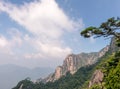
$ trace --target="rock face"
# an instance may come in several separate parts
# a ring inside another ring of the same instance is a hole
[[[95,53],[82,53],[77,55],[73,54],[68,55],[65,59],[62,66],[63,71],[62,69],[62,74],[65,75],[67,71],[68,73],[68,71],[72,74],[73,74],[81,67],[85,65],[92,64],[96,59],[97,53],[93,52]]]
[[[63,76],[63,74],[62,70],[63,70],[62,66],[58,66],[53,74],[51,74],[46,78],[42,80],[41,81],[45,83],[48,82],[54,82],[54,81],[59,79],[59,78]]]
[[[19,89],[22,89],[23,85],[22,83]]]
[[[115,38],[114,36],[111,40],[109,51],[110,53],[117,52],[115,51],[120,50],[120,47],[117,47],[116,44]]]
[[[110,46],[108,44],[107,46],[103,48],[103,49],[98,52],[98,58],[100,58],[104,56],[106,52],[108,52],[110,48]]]
[[[89,83],[89,89],[92,85],[97,84],[102,85],[102,83],[104,75],[101,70],[96,70],[93,75],[90,82]]]
[[[109,48],[109,46],[107,46],[98,52],[84,53],[76,54],[78,55],[72,54],[68,55],[65,59],[62,66],[58,66],[53,74],[50,74],[46,79],[45,77],[44,82],[54,82],[54,81],[59,79],[60,78],[62,77],[60,76],[65,76],[67,72],[71,72],[69,73],[74,74],[76,71],[77,73],[77,71],[80,67],[93,64],[107,52]]]

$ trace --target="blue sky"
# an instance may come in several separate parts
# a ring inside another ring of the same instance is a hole
[[[54,67],[61,64],[64,59],[68,54],[73,53],[77,54],[83,52],[94,52],[98,51],[104,47],[109,44],[110,40],[105,40],[104,38],[92,39],[94,38],[86,39],[80,36],[80,31],[89,26],[98,26],[109,18],[112,17],[116,17],[120,16],[120,0],[1,0],[0,3],[0,65],[7,64],[14,64],[31,68],[36,67]]]

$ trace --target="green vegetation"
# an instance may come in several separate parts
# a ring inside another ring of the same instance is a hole
[[[120,52],[118,49],[117,52],[112,55],[108,58],[106,59],[108,60],[104,60],[101,62],[100,63],[97,67],[98,69],[102,70],[103,74],[104,72],[104,76],[102,84],[103,85],[99,84],[95,84],[90,88],[93,89],[120,89]],[[100,27],[94,27],[92,26],[87,28],[81,32],[81,35],[86,38],[88,38],[92,36],[96,37],[94,38],[99,37],[109,37],[114,36],[115,38],[116,46],[120,47],[120,31],[119,33],[120,27],[120,18],[115,19],[114,17],[109,19],[108,20],[100,25]]]
[[[45,84],[40,82],[41,83],[33,83],[30,79],[26,79],[19,82],[16,87],[12,88],[15,89],[19,89],[19,88],[23,83],[23,88],[21,89],[86,89],[84,88],[88,89],[85,87],[88,87],[89,81],[93,73],[98,65],[99,63],[100,65],[101,61],[105,60],[106,57],[107,59],[107,53],[105,56],[98,60],[98,62],[94,63],[96,64],[85,66],[86,67],[82,67],[73,75],[71,75],[68,71],[67,75],[62,77],[58,80],[54,82],[49,82]],[[27,88],[28,87],[30,88]]]
[[[120,89],[120,58],[117,58],[115,57],[111,59],[106,65],[104,69],[105,73],[104,71],[105,76],[104,80],[105,84],[105,87],[108,89]],[[120,53],[119,54],[120,56]]]
[[[104,77],[102,83],[102,88],[100,84],[95,84],[89,89],[120,89],[120,52],[116,52],[118,53],[114,53],[113,55],[107,54],[105,56],[98,60],[98,62],[92,65],[87,66],[83,67],[82,67],[73,75],[72,75],[68,72],[66,76],[64,76],[58,80],[54,82],[49,82],[45,84],[40,82],[41,83],[33,83],[29,78],[24,80],[20,81],[17,86],[12,89],[19,89],[22,84],[23,84],[23,85],[22,89],[88,89],[89,82],[91,78],[92,75],[96,69],[100,69],[104,73]]]
[[[21,85],[23,85],[22,89],[88,89],[89,82],[92,76],[92,75],[96,69],[100,69],[103,73],[104,74],[103,81],[102,80],[101,84],[94,84],[89,88],[92,89],[120,89],[120,51],[118,51],[118,52],[110,54],[110,52],[106,53],[106,55],[99,59],[95,64],[86,66],[85,67],[81,67],[74,75],[72,75],[68,72],[66,75],[66,76],[61,77],[60,79],[54,82],[49,82],[45,84],[41,82],[37,83],[33,83],[30,79],[26,79],[19,82],[17,86],[12,89],[19,89]],[[93,27],[86,28],[85,30],[81,32],[81,35],[88,38],[89,37],[93,36],[93,35],[97,37],[102,37],[100,36],[106,37],[110,37],[108,36],[114,35],[116,38],[117,46],[120,46],[120,33],[118,33],[118,31],[120,28],[120,20],[119,18],[115,19],[116,18],[111,18],[106,22],[101,24],[101,26],[99,28]]]
[[[115,89],[120,89],[120,59],[119,55],[120,57],[120,52],[118,52],[113,55],[109,56],[109,59],[108,57],[106,61],[102,61],[98,66],[97,68],[102,70],[102,71],[104,74],[103,82],[102,83],[102,87],[104,87],[102,89]],[[101,85],[97,84],[99,85],[96,84],[92,86],[91,89],[97,89],[101,89],[100,87],[101,87]]]
[[[68,72],[66,76],[64,76],[58,80],[53,83],[51,82],[44,84],[40,82],[41,83],[35,83],[35,84],[31,81],[28,79],[23,80],[19,82],[17,86],[12,89],[19,89],[19,88],[23,83],[23,88],[21,89],[78,89],[82,88],[82,86],[85,82],[86,81],[91,78],[92,72],[93,70],[96,65],[95,63],[94,65],[90,65],[85,67],[80,68],[74,75],[72,75]]]
[[[102,69],[102,71],[104,74],[103,82],[102,83],[102,87],[99,86],[101,86],[100,84],[96,84],[91,87],[91,89],[120,89],[120,52],[119,50],[113,55],[112,55],[108,58],[107,59],[107,60],[102,61],[97,68],[100,69]],[[114,36],[115,38],[116,46],[120,47],[120,34],[119,29],[120,31],[120,18],[115,19],[114,17],[109,19],[108,18],[107,22],[102,23],[100,26],[101,27],[92,27],[92,26],[87,28],[81,32],[81,34],[83,37],[88,38],[92,36],[96,37],[94,38],[99,37],[109,37]]]
[[[102,23],[99,27],[95,27],[91,26],[85,29],[80,33],[81,35],[82,36],[86,38],[88,38],[92,36],[94,36],[94,38],[101,37],[109,37],[113,36],[116,37],[117,46],[120,46],[120,31],[119,33],[120,27],[120,18],[115,19],[114,16],[113,18],[109,18],[107,21]]]

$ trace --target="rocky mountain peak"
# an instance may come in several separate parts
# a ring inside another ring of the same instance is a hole
[[[69,73],[73,74],[80,68],[87,65],[91,65],[97,62],[98,59],[104,56],[107,51],[108,53],[108,51],[112,53],[119,49],[120,49],[120,48],[117,47],[115,41],[115,37],[113,37],[111,41],[110,45],[108,45],[102,49],[98,52],[84,53],[76,54],[72,54],[66,55],[68,56],[64,59],[63,64],[62,66],[58,66],[55,71],[55,72],[51,74],[46,78],[41,81],[48,82],[55,82],[53,81],[57,80],[63,76],[65,76],[67,72],[71,72]]]
[[[62,66],[63,68],[63,75],[67,74],[65,73],[69,71],[72,75],[73,74],[76,72],[76,66],[74,65],[77,65],[77,58],[75,54],[71,54],[67,56],[64,61]]]
[[[44,82],[55,82],[53,81],[57,80],[63,76],[65,76],[67,72],[71,72],[69,73],[74,74],[76,71],[77,73],[77,70],[81,67],[88,65],[95,64],[93,63],[97,62],[97,60],[101,57],[109,50],[109,46],[107,46],[98,52],[85,53],[75,54],[69,54],[65,59],[62,66],[58,66],[53,74],[50,74],[46,79],[45,77]]]

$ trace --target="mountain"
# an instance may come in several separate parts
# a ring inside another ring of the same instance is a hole
[[[18,83],[16,87],[12,88],[13,89],[34,89],[120,89],[120,52],[118,51],[119,49],[120,48],[116,47],[115,39],[113,37],[110,44],[110,45],[104,48],[100,51],[98,52],[86,53],[82,53],[77,55],[73,54],[68,55],[65,59],[62,66],[58,66],[53,74],[52,74],[43,80],[42,79],[38,79],[40,80],[36,82],[33,82],[27,79],[23,80]],[[82,63],[81,64],[81,65],[78,64]]]
[[[18,83],[16,82],[20,82],[19,81],[28,77],[29,77],[34,80],[40,77],[45,77],[46,76],[54,70],[50,68],[37,68],[31,69],[23,67],[17,66],[18,65],[9,64],[7,65],[0,65],[0,81],[1,79],[0,84],[0,89],[10,89]]]
[[[41,82],[37,83],[33,83],[32,81],[26,79],[19,82],[16,87],[12,88],[13,89],[120,89],[120,76],[119,78],[120,74],[120,58],[116,59],[115,60],[115,56],[107,54],[105,55],[101,58],[94,64],[87,66],[82,67],[79,69],[78,70],[74,75],[70,74],[70,72],[66,73],[66,75],[61,77],[61,78],[53,82],[48,82],[45,84]],[[120,53],[116,54],[119,55],[120,55]]]
[[[81,53],[76,55],[77,54],[71,54],[66,57],[64,61],[62,66],[58,66],[53,74],[51,74],[46,78],[41,81],[46,82],[53,82],[57,80],[63,76],[66,75],[67,72],[70,72],[72,74],[76,73],[78,69],[82,67],[87,65],[91,65],[97,62],[97,60],[103,56],[108,51],[109,47],[110,46],[107,46],[98,52],[85,53]]]
[[[95,71],[94,71],[92,76],[87,87],[85,88],[94,89],[120,89],[120,52],[117,52],[112,55],[109,55],[106,59],[100,62]]]
[[[81,89],[83,84],[92,76],[92,73],[94,69],[99,62],[104,55],[105,57],[106,52],[109,50],[109,46],[106,46],[106,47],[99,51],[99,52],[84,53],[76,54],[78,55],[72,54],[68,55],[65,59],[62,66],[58,66],[55,71],[55,72],[48,76],[47,78],[43,79],[39,78],[41,79],[36,80],[36,82],[34,82],[28,79],[23,80],[18,83],[16,87],[12,88],[13,89],[27,89],[28,86],[29,88],[30,89],[79,89],[79,88]]]
[[[120,47],[116,46],[115,37],[113,37],[110,44],[109,51],[109,56],[102,61],[101,61],[97,67],[97,68],[94,72],[89,82],[89,84],[87,88],[94,89],[120,89],[120,50],[119,52],[120,48]]]

